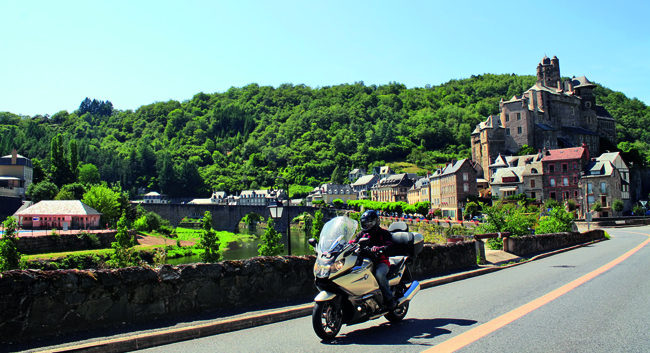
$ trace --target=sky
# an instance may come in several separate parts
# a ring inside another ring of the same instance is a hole
[[[215,93],[252,83],[276,87],[284,83],[305,84],[314,88],[363,81],[366,85],[399,82],[409,88],[435,85],[484,73],[534,75],[537,64],[546,55],[559,57],[562,77],[583,76],[606,87],[650,104],[650,20],[650,1],[494,1],[340,1],[336,0],[318,1],[164,1],[133,0],[53,1],[6,0],[0,3],[0,110],[25,115],[52,115],[61,110],[74,111],[85,98],[111,101],[116,109],[128,110],[159,101],[191,99],[198,92]]]

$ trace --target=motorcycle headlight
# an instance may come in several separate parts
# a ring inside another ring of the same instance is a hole
[[[329,276],[330,272],[330,264],[324,264],[316,262],[314,268],[314,275],[319,278],[326,278]]]
[[[342,259],[340,260],[335,262],[331,267],[331,273],[335,273],[339,271],[342,267],[343,268],[345,261],[346,260]]]

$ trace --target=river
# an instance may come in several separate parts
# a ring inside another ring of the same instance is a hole
[[[258,245],[265,229],[255,228],[257,229],[239,228],[237,233],[255,235],[257,238],[239,243],[241,246],[230,248],[223,252],[223,260],[232,260],[245,259],[258,256]],[[292,228],[290,233],[292,249],[292,255],[302,255],[313,254],[307,242],[309,238],[301,229]],[[188,256],[184,257],[168,259],[164,262],[173,265],[201,262],[199,256]],[[287,239],[284,233],[282,239],[285,251],[283,255],[287,255]]]

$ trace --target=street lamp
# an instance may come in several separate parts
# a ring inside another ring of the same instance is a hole
[[[276,218],[281,218],[284,208],[279,196],[279,190],[275,192],[275,200],[269,205],[269,209],[271,213],[271,217],[275,219]],[[290,230],[291,222],[289,210],[287,209],[287,240],[288,248],[287,246],[288,255],[291,255],[291,239]],[[284,178],[280,177],[276,177],[276,179],[280,179],[285,182],[287,201],[288,199],[287,207],[290,205],[291,201],[288,195],[288,183]]]

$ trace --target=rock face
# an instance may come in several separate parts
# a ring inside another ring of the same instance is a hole
[[[317,294],[313,281],[314,256],[281,256],[275,257],[257,257],[245,260],[229,261],[213,264],[199,264],[172,266],[166,265],[159,268],[134,267],[112,270],[65,270],[47,271],[33,270],[4,272],[0,274],[0,342],[10,342],[125,323],[131,323],[208,311],[290,299],[312,297]],[[464,268],[476,265],[476,256],[473,242],[444,245],[427,245],[411,267],[414,276],[420,278],[441,272]]]

